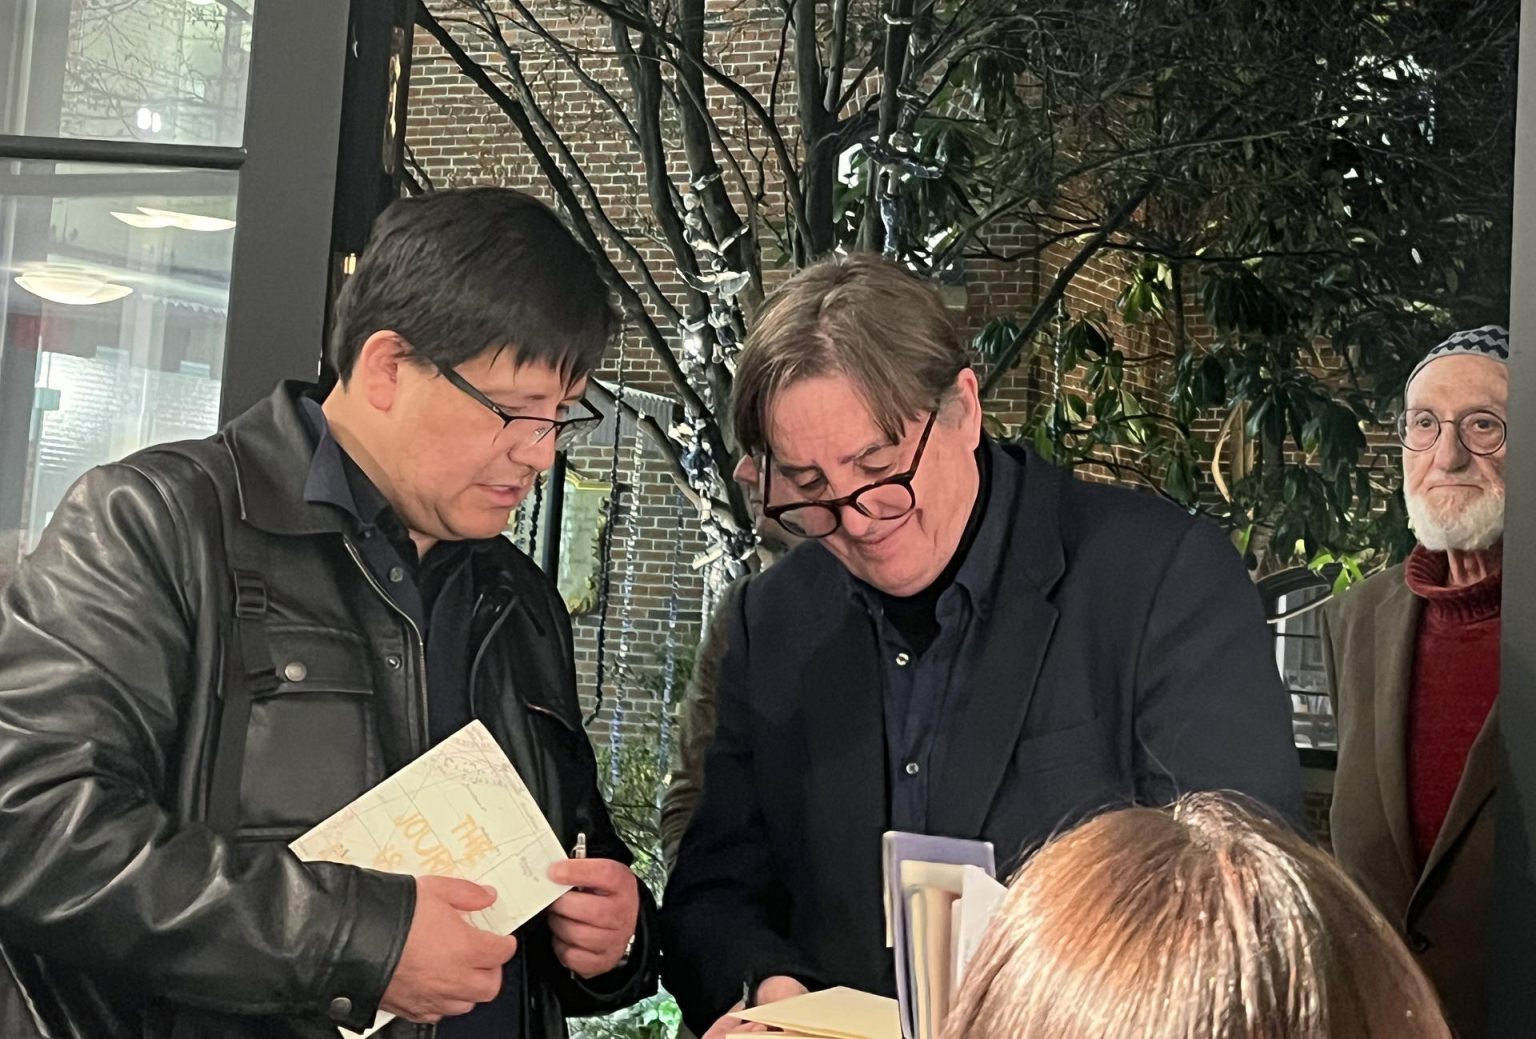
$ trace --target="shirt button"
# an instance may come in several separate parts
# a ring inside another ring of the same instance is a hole
[[[404,569],[398,566],[389,568],[388,575],[389,580],[394,583],[398,583],[402,581],[404,577]]]
[[[301,661],[293,661],[284,666],[283,672],[283,676],[287,681],[296,683],[301,682],[307,677],[307,668]]]
[[[335,997],[329,1004],[328,1012],[331,1019],[338,1021],[343,1021],[350,1017],[352,1012],[352,1001],[347,997]]]
[[[386,665],[392,670],[397,670],[401,667],[402,659],[397,655],[388,655],[385,659]]]
[[[909,762],[905,767],[906,774],[910,776],[915,776],[919,774],[921,770],[919,765],[915,762]]]
[[[910,661],[910,657],[908,653],[904,652],[898,652],[894,658],[895,662],[898,667],[906,667]]]

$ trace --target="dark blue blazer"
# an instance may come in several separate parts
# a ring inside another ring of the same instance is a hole
[[[1023,448],[993,447],[993,489],[1013,521],[1002,551],[999,591],[973,622],[983,626],[974,650],[958,663],[946,703],[944,754],[933,765],[929,806],[933,832],[993,841],[1003,876],[1052,834],[1106,807],[1167,803],[1185,791],[1237,790],[1296,820],[1301,816],[1300,770],[1291,734],[1290,709],[1257,593],[1237,553],[1221,529],[1148,494],[1078,480]],[[747,583],[733,613],[717,693],[718,727],[708,755],[702,803],[683,840],[664,904],[664,981],[699,1034],[740,998],[744,979],[786,973],[817,983],[893,993],[894,978],[884,938],[880,840],[888,819],[881,667],[871,617],[850,597],[847,573],[823,546],[811,542]]]

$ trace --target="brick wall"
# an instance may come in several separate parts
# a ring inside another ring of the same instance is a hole
[[[624,732],[656,736],[660,670],[669,646],[692,648],[704,613],[704,581],[690,563],[706,549],[690,516],[679,519],[676,491],[661,462],[646,452],[636,455],[627,434],[618,448],[620,495],[610,569],[610,602],[604,640],[606,707],[594,729],[600,742],[618,701]],[[520,187],[555,201],[511,124],[423,31],[417,34],[407,123],[409,147],[437,187],[492,182]],[[525,31],[511,30],[509,36],[539,103],[587,173],[604,211],[643,255],[662,290],[680,306],[683,289],[652,219],[642,166],[611,112],[544,41]],[[1071,245],[1057,245],[1033,259],[969,261],[961,323],[968,334],[999,313],[1027,315],[1071,254]],[[776,6],[748,3],[712,14],[705,47],[716,64],[766,100],[779,51],[781,16]],[[571,22],[567,16],[584,8],[539,1],[529,6],[541,23],[574,48],[584,72],[620,98],[629,96],[621,68],[604,53],[612,49],[605,24]],[[1075,316],[1097,309],[1111,315],[1126,258],[1108,253],[1097,256],[1077,278],[1066,304]],[[598,376],[661,394],[676,395],[654,354],[631,336]],[[1047,358],[1012,375],[989,403],[989,412],[1015,426],[1050,386],[1050,364]],[[581,688],[589,706],[594,698],[599,624],[588,615],[574,620]],[[1111,325],[1117,344],[1139,362],[1168,349],[1164,333]],[[740,104],[711,83],[707,99],[727,137],[741,144],[744,122]],[[758,134],[751,143],[760,158],[765,212],[783,212],[777,165]],[[590,476],[606,478],[613,465],[613,449],[605,443],[574,453],[572,463]],[[993,225],[987,243],[1000,254],[1027,252],[1029,237],[1021,226]],[[779,69],[778,111],[793,111],[793,58]],[[456,38],[487,65],[499,65],[483,40],[456,28]],[[677,189],[686,191],[686,165],[679,154],[672,163]],[[794,122],[785,122],[785,138],[793,154],[800,154]],[[788,273],[782,266],[764,272],[769,288]],[[729,172],[724,180],[742,210],[742,193]],[[620,251],[609,249],[621,271],[632,270]],[[764,261],[772,268],[774,248],[765,240]],[[626,629],[630,635],[622,663],[619,650]],[[1111,473],[1088,471],[1085,475],[1110,480]],[[759,175],[755,165],[748,173],[755,189]]]

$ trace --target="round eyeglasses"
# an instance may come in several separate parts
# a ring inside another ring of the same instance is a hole
[[[1398,417],[1397,434],[1400,442],[1406,449],[1416,452],[1428,451],[1438,443],[1443,426],[1452,425],[1460,442],[1471,454],[1482,456],[1494,454],[1504,445],[1508,433],[1505,419],[1489,411],[1479,410],[1470,412],[1456,419],[1439,419],[1432,410],[1410,408]]]
[[[576,406],[584,412],[571,418],[559,419],[512,414],[491,400],[451,368],[439,364],[438,371],[449,383],[494,413],[504,423],[497,439],[499,446],[508,451],[541,443],[553,433],[556,451],[565,451],[583,441],[602,422],[602,415],[585,399],[579,400]]]
[[[776,521],[792,534],[813,539],[827,537],[841,527],[842,509],[851,507],[868,518],[879,520],[898,519],[915,509],[915,495],[912,484],[937,415],[936,411],[931,413],[923,430],[910,467],[903,473],[876,481],[837,499],[802,501],[777,505],[765,504],[763,514]],[[772,462],[770,458],[764,466],[763,502],[770,502]]]

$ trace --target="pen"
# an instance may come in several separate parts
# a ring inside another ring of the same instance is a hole
[[[587,835],[583,832],[579,832],[572,853],[572,858],[577,859],[585,859],[587,855]]]

